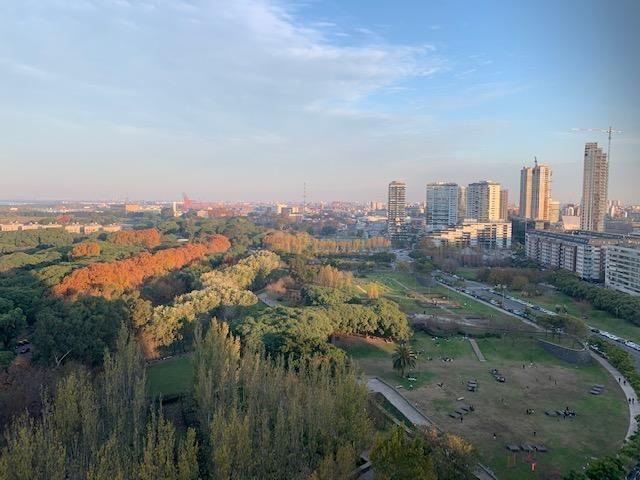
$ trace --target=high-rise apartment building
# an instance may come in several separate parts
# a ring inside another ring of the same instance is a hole
[[[467,217],[475,219],[479,222],[485,222],[498,221],[500,218],[500,197],[501,187],[499,183],[486,180],[469,184],[467,191]]]
[[[458,198],[459,194],[458,185],[454,183],[435,182],[427,184],[426,189],[426,204],[425,208],[426,226],[427,230],[439,230],[458,224],[458,213],[459,207]]]
[[[599,148],[597,143],[587,143],[585,147],[583,174],[583,188],[581,212],[581,229],[584,230],[600,232],[604,231],[604,219],[607,209],[608,177],[608,161],[607,154],[603,152],[602,148]]]
[[[506,221],[508,218],[508,190],[503,188],[500,192],[500,219]]]
[[[467,215],[466,204],[467,200],[466,191],[466,187],[461,185],[458,188],[458,218],[461,222]]]
[[[545,220],[550,220],[549,214],[551,199],[551,182],[552,170],[547,166],[542,164],[538,164],[536,159],[534,167],[523,167],[521,170],[519,216],[526,219]]]
[[[406,231],[406,186],[404,182],[394,181],[389,184],[388,189],[387,225],[388,236],[392,240],[400,241],[405,239]]]

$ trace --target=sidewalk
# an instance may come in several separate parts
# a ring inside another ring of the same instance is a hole
[[[625,440],[627,439],[637,431],[638,425],[635,417],[640,414],[640,405],[638,402],[638,398],[636,393],[629,383],[619,382],[619,386],[623,390],[626,399],[634,399],[633,403],[628,403],[629,411],[630,415],[629,426]],[[606,360],[592,351],[590,351],[591,356],[595,359],[617,380],[620,378],[624,380],[624,376]]]
[[[468,337],[468,339],[477,357],[480,362],[486,362],[486,360],[479,347],[475,339]]]
[[[380,393],[411,422],[416,425],[422,426],[429,425],[435,425],[429,419],[416,408],[402,395],[395,389],[380,379],[376,378],[372,378],[367,383],[367,388],[371,391]]]

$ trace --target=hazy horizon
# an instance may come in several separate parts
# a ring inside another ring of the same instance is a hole
[[[384,2],[306,2],[266,0],[221,1],[193,0],[41,0],[0,4],[0,158],[4,199],[179,199],[183,191],[202,201],[300,201],[305,180],[308,201],[385,201],[387,184],[393,179],[406,180],[408,202],[423,201],[425,183],[442,180],[464,184],[483,179],[496,180],[510,191],[510,204],[518,198],[519,169],[532,164],[534,156],[554,170],[552,197],[563,202],[580,202],[584,143],[595,140],[606,149],[605,133],[575,132],[571,128],[606,128],[610,125],[624,132],[613,137],[608,198],[640,204],[638,189],[640,133],[640,62],[632,53],[640,41],[640,30],[636,28],[640,4],[630,0],[618,2],[582,1],[521,3],[498,1],[474,4],[457,1],[444,3],[406,2],[401,7]]]

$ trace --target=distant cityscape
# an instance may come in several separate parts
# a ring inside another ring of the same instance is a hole
[[[45,204],[11,203],[0,208],[0,232],[54,228],[61,228],[72,233],[110,232],[130,228],[141,216],[152,215],[174,218],[188,215],[197,218],[223,218],[248,215],[257,223],[278,223],[305,222],[319,234],[332,235],[338,238],[371,238],[384,235],[397,245],[407,245],[420,241],[435,247],[449,247],[496,250],[509,249],[514,243],[523,245],[526,256],[541,265],[569,270],[586,280],[598,282],[633,295],[640,295],[640,205],[623,205],[620,201],[608,199],[608,154],[596,143],[586,143],[584,152],[583,176],[583,190],[581,202],[561,204],[552,197],[552,167],[534,160],[533,165],[523,166],[520,171],[520,188],[517,204],[510,203],[509,191],[493,180],[480,180],[464,186],[451,181],[435,181],[425,185],[424,202],[407,203],[406,183],[397,179],[388,183],[387,202],[371,201],[366,204],[354,202],[307,202],[306,198],[296,203],[205,202],[194,200],[184,194],[180,202],[68,202]],[[51,215],[51,220],[34,222],[28,219],[35,211]],[[104,223],[105,214],[114,216],[113,222]],[[92,214],[100,214],[102,223],[92,220]]]

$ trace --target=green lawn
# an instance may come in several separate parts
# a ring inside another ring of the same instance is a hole
[[[431,287],[427,287],[420,284],[412,273],[405,272],[369,273],[364,280],[364,284],[374,282],[379,285],[382,295],[397,303],[406,314],[424,313],[431,314],[443,313],[442,309],[438,308],[426,307],[417,300],[406,295],[411,291],[415,291],[428,297],[434,295],[445,297],[458,304],[459,308],[450,308],[451,311],[462,316],[490,318],[497,326],[504,328],[522,328],[523,324],[519,320],[466,296],[438,284]]]
[[[147,368],[147,394],[154,397],[160,395],[165,396],[177,394],[187,391],[191,388],[193,382],[194,372],[192,356],[181,356],[154,364]]]
[[[476,280],[477,278],[477,274],[480,269],[478,268],[459,268],[456,270],[456,274],[468,280]]]
[[[358,363],[367,375],[381,377],[394,386],[402,386],[401,391],[427,415],[446,431],[457,434],[474,444],[483,462],[496,472],[501,480],[528,478],[559,478],[572,469],[580,470],[589,458],[615,453],[622,443],[628,424],[628,412],[625,399],[616,382],[599,364],[576,366],[561,361],[544,350],[535,340],[528,337],[515,337],[478,339],[478,344],[487,361],[479,363],[467,339],[460,337],[434,339],[424,333],[416,333],[410,344],[420,353],[415,370],[418,380],[414,382],[403,381],[393,369],[390,356],[385,358],[384,352],[360,356]],[[506,443],[540,443],[550,448],[548,453],[533,455],[538,465],[538,477],[531,476],[528,454],[517,453],[514,466],[508,465],[514,459],[505,448]],[[567,420],[546,416],[544,410],[563,410],[567,405],[579,412],[576,418]],[[460,422],[447,416],[465,402],[473,404],[476,410]],[[507,383],[497,383],[490,373],[490,368],[498,368],[507,379]],[[605,392],[599,396],[588,395],[588,391],[593,384],[605,384]],[[467,379],[477,379],[480,389],[472,394],[466,390]],[[535,408],[535,415],[526,415],[526,408]],[[452,357],[454,362],[442,362],[441,357]]]
[[[586,317],[585,320],[588,324],[600,329],[613,333],[640,344],[640,327],[633,325],[626,321],[615,317],[607,312],[595,308],[587,301],[579,301],[569,296],[555,290],[548,289],[544,294],[527,300],[544,306],[553,311],[556,305],[564,305],[570,315],[580,318]]]

